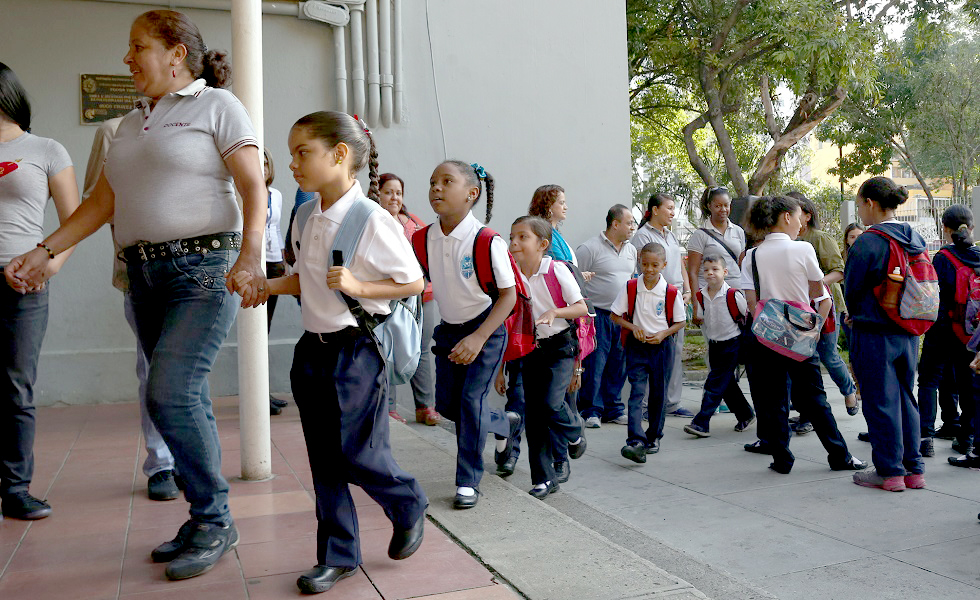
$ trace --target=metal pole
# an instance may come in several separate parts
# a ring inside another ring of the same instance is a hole
[[[242,480],[264,480],[272,477],[271,462],[271,443],[269,401],[267,314],[265,305],[257,308],[241,310],[238,317],[238,357]],[[260,155],[263,143],[262,0],[232,0],[232,19],[233,91],[245,106],[252,120],[259,141]]]

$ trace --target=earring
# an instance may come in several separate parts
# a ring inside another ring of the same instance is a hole
[[[338,156],[336,160],[336,164],[339,165],[343,162],[343,158],[342,156]]]
[[[175,78],[176,78],[176,73],[175,69],[173,70],[172,71],[172,77]]]

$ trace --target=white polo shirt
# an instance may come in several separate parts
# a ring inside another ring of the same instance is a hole
[[[114,234],[121,247],[126,247],[141,241],[155,243],[197,236],[242,230],[242,213],[237,202],[233,177],[224,160],[244,146],[258,144],[250,118],[241,102],[228,90],[207,87],[203,79],[198,79],[179,91],[165,95],[150,110],[148,97],[136,102],[137,109],[127,114],[120,123],[108,152],[104,172],[115,195]]]
[[[704,304],[703,313],[704,322],[701,328],[704,337],[710,341],[724,341],[737,337],[740,333],[738,326],[732,318],[727,302],[727,293],[730,288],[727,282],[723,282],[715,297],[711,297],[706,286],[701,289]],[[745,315],[747,310],[747,302],[743,293],[735,293],[736,308],[741,315]]]
[[[653,288],[648,290],[641,276],[637,282],[637,291],[632,322],[640,327],[648,334],[656,333],[668,329],[673,323],[667,323],[666,302],[667,280],[661,275]],[[609,310],[614,314],[621,316],[628,311],[627,285],[624,284]],[[673,312],[674,323],[685,321],[686,317],[681,291],[679,288],[675,297]]]
[[[822,280],[823,276],[813,246],[807,242],[793,240],[785,233],[769,233],[758,247],[747,252],[743,260],[741,288],[745,291],[755,291],[752,265],[758,253],[758,268],[760,280],[760,300],[774,298],[786,301],[795,301],[805,306],[810,304],[809,282]]]
[[[434,297],[437,302],[442,320],[452,324],[461,324],[476,318],[492,305],[493,301],[482,291],[476,278],[473,251],[475,237],[483,225],[470,213],[448,235],[444,235],[438,221],[428,228],[427,241],[430,279],[432,283]],[[514,287],[516,283],[506,244],[499,236],[493,239],[490,246],[491,261],[498,289]]]
[[[553,261],[551,257],[544,256],[537,271],[529,279],[520,273],[530,294],[532,303],[532,312],[535,320],[549,310],[557,308],[547,284],[546,275]],[[558,262],[555,266],[554,273],[562,291],[562,296],[567,306],[574,304],[583,299],[580,288],[574,276],[565,264]],[[570,325],[566,319],[555,318],[551,325],[540,324],[535,327],[538,339],[548,338],[566,329]]]
[[[320,201],[315,201],[312,212],[303,230],[300,243],[298,224],[293,224],[292,241],[297,260],[294,270],[300,277],[303,325],[305,330],[315,333],[330,333],[358,324],[338,292],[327,286],[326,278],[331,258],[331,249],[341,223],[357,197],[364,197],[360,184],[356,180],[350,190],[323,213]],[[411,283],[422,278],[423,274],[400,224],[386,211],[374,211],[370,216],[364,231],[356,247],[353,257],[345,257],[345,265],[358,280],[375,281],[390,278],[399,284]],[[372,314],[390,314],[389,300],[358,299],[366,311]]]

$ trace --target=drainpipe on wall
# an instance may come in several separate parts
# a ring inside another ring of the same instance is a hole
[[[336,110],[343,112],[347,112],[347,93],[346,52],[345,28],[341,26],[332,26],[334,40],[335,60],[336,67],[337,105]]]
[[[350,6],[351,58],[351,75],[353,98],[353,111],[357,116],[366,115],[365,107],[366,95],[365,84],[363,26],[364,6]]]
[[[402,118],[403,103],[402,74],[402,0],[392,0],[393,6],[393,32],[394,32],[392,53],[393,57],[394,72],[393,79],[393,118],[395,123],[400,123]]]
[[[380,82],[381,92],[380,101],[381,122],[384,127],[390,127],[392,120],[393,83],[392,70],[391,41],[392,36],[391,27],[391,0],[379,0],[379,39],[380,69],[381,73]]]
[[[239,398],[241,449],[241,476],[243,480],[258,481],[271,478],[271,438],[269,404],[269,368],[266,306],[241,310],[237,318]],[[260,151],[263,146],[263,134],[262,7],[261,0],[233,0],[232,15],[233,91],[248,111],[258,138]],[[259,264],[264,264],[264,243]]]
[[[380,109],[380,89],[379,54],[378,13],[378,0],[367,0],[365,8],[366,25],[367,63],[368,69],[367,78],[368,86],[367,111],[366,120],[371,127],[376,127],[379,121]]]

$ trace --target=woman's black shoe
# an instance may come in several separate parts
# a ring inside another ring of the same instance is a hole
[[[476,506],[477,504],[480,493],[478,491],[472,495],[468,496],[456,494],[453,504],[453,508],[459,510],[468,509]]]
[[[772,453],[768,443],[761,440],[757,440],[750,444],[745,444],[744,447],[745,451],[753,453],[763,454],[767,455],[771,455]]]
[[[558,482],[549,482],[544,483],[544,487],[534,486],[529,492],[530,495],[538,499],[542,499],[553,493],[554,493],[560,490]]]
[[[565,483],[569,480],[570,476],[570,466],[568,461],[564,461],[559,463],[554,463],[554,468],[556,475],[556,481],[559,483]]]
[[[339,581],[355,574],[357,569],[356,567],[330,567],[322,565],[317,565],[314,568],[300,576],[297,581],[297,585],[300,590],[305,593],[320,593],[328,591]]]
[[[980,468],[980,457],[972,454],[967,454],[957,457],[948,457],[948,464],[959,467],[972,468]]]
[[[513,474],[515,470],[517,461],[517,457],[511,456],[498,466],[496,474],[501,477],[507,477]]]

